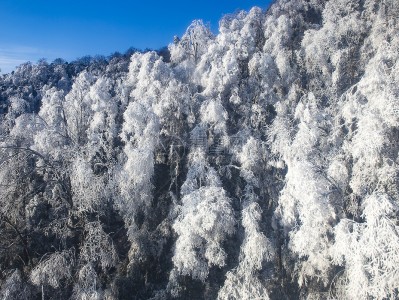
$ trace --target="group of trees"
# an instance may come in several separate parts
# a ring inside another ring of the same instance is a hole
[[[395,0],[278,0],[266,11],[257,8],[224,16],[220,22],[219,34],[214,35],[202,21],[194,21],[183,36],[161,51],[131,51],[124,55],[116,53],[108,58],[83,58],[71,64],[59,59],[52,63],[24,64],[0,78],[0,299],[359,299],[394,299],[399,297],[399,146],[399,3]]]

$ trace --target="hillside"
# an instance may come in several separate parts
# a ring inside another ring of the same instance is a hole
[[[193,22],[182,37],[176,38],[165,51],[134,51],[105,58],[86,58],[70,63],[60,60],[51,63],[23,64],[14,72],[0,78],[0,299],[352,299],[398,299],[399,290],[399,1],[392,0],[277,0],[266,12],[258,8],[223,16],[216,36],[199,19]]]

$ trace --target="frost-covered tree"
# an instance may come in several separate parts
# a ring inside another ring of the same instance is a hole
[[[253,201],[253,191],[247,191],[245,207],[242,212],[242,222],[245,232],[244,240],[240,250],[239,265],[234,269],[230,271],[226,274],[226,279],[224,285],[220,290],[218,294],[218,299],[269,299],[268,292],[259,271],[263,269],[263,263],[267,261],[271,261],[273,254],[273,249],[270,242],[260,230],[259,225],[262,211],[257,203]]]
[[[98,300],[103,298],[103,292],[98,282],[98,276],[92,264],[88,263],[90,264],[83,265],[79,271],[77,283],[74,287],[73,292],[71,299],[81,299],[94,300]]]
[[[81,261],[85,263],[96,263],[104,271],[111,267],[115,266],[118,259],[117,254],[112,241],[108,235],[104,232],[99,222],[92,222],[86,224],[85,228],[86,234],[85,239],[82,246],[80,256]]]
[[[289,248],[298,255],[296,266],[299,285],[307,283],[310,277],[327,285],[331,265],[329,257],[329,237],[332,232],[332,227],[335,217],[334,207],[330,201],[330,196],[334,187],[329,179],[323,172],[323,157],[318,157],[317,150],[324,147],[323,134],[319,125],[325,123],[323,114],[318,110],[316,100],[312,94],[308,96],[306,105],[299,103],[296,109],[296,117],[300,120],[298,131],[290,144],[284,148],[283,158],[288,169],[285,180],[286,184],[281,194],[276,212],[278,218],[286,233],[290,238]]]
[[[154,153],[158,142],[159,132],[159,118],[154,111],[154,107],[161,93],[161,88],[166,79],[163,72],[165,68],[161,59],[154,53],[151,52],[144,55],[138,54],[133,56],[129,74],[130,78],[130,82],[133,87],[131,95],[132,100],[127,107],[124,113],[124,123],[122,128],[121,137],[125,144],[124,151],[126,158],[124,166],[119,175],[119,184],[121,191],[121,196],[117,203],[118,208],[125,214],[126,225],[131,226],[131,234],[134,235],[135,222],[134,219],[140,210],[145,211],[150,206],[152,199],[152,186],[151,182],[154,172]]]
[[[204,24],[202,20],[194,20],[187,29],[185,33],[180,40],[175,43],[170,45],[169,49],[171,53],[171,58],[173,62],[191,61],[197,63],[201,56],[207,49],[209,41],[213,39],[213,35],[209,27]]]
[[[395,215],[396,209],[391,201],[386,194],[376,192],[365,199],[364,204],[363,216],[365,220],[363,224],[347,219],[342,219],[335,229],[335,233],[336,241],[333,250],[333,257],[335,262],[345,268],[335,276],[333,295],[339,298],[345,299],[356,298],[367,298],[371,297],[377,299],[393,298],[397,297],[398,289],[398,274],[397,270],[399,246],[399,228],[397,224],[397,219]]]
[[[221,186],[220,180],[214,169],[210,167],[206,161],[204,149],[200,148],[194,148],[190,154],[190,165],[186,180],[182,186],[182,194],[181,205],[177,206],[178,212],[178,216],[173,226],[178,236],[172,261],[174,266],[170,276],[170,288],[173,295],[179,295],[179,275],[187,275],[195,279],[205,281],[208,275],[211,265],[221,267],[225,265],[226,253],[222,246],[222,242],[230,235],[234,232],[235,220],[230,200]]]
[[[71,269],[73,265],[74,261],[73,254],[71,251],[64,251],[62,252],[56,252],[51,254],[43,259],[39,264],[35,266],[30,275],[30,278],[33,284],[37,285],[42,286],[42,297],[45,297],[44,292],[43,286],[50,286],[54,288],[59,288],[64,280],[70,280],[72,276],[72,272]]]
[[[118,113],[118,109],[116,101],[111,95],[113,89],[111,80],[110,80],[101,76],[90,89],[88,97],[91,103],[91,107],[93,114],[89,128],[87,129],[87,133],[91,146],[91,151],[96,151],[93,155],[98,155],[101,150],[106,153],[102,155],[108,155],[107,159],[111,159],[111,155],[112,153],[114,140],[117,136],[117,129],[116,118]]]
[[[92,113],[91,108],[91,104],[88,98],[88,94],[91,86],[94,82],[94,76],[88,72],[81,72],[74,82],[71,91],[66,95],[65,100],[64,111],[67,122],[68,129],[69,135],[74,143],[78,145],[83,145],[87,140],[87,135],[86,131],[89,126],[90,117]]]
[[[182,275],[189,275],[196,279],[205,280],[209,271],[209,267],[213,265],[221,267],[225,264],[226,253],[221,246],[221,242],[229,235],[233,234],[235,222],[229,199],[222,188],[218,187],[202,187],[183,197],[182,202],[181,215],[174,224],[174,228],[179,237],[177,240],[173,261],[178,273]]]

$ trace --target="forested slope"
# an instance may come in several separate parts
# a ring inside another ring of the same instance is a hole
[[[183,36],[169,45],[168,51],[132,51],[127,55],[115,55],[109,58],[82,59],[73,63],[58,60],[52,63],[25,64],[0,80],[0,299],[323,299],[397,299],[399,295],[399,196],[398,192],[399,110],[399,1],[392,0],[278,0],[266,11],[257,8],[223,17],[216,36],[200,21],[194,21]]]

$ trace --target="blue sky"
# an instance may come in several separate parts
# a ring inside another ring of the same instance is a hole
[[[247,10],[254,6],[265,8],[270,4],[270,0],[246,0],[156,1],[144,0],[138,1],[106,0],[0,0],[0,68],[3,73],[9,72],[17,65],[26,61],[36,62],[39,58],[46,58],[51,61],[59,57],[70,60],[86,55],[108,55],[116,51],[125,52],[130,46],[142,49],[148,48],[157,49],[172,42],[174,35],[182,35],[193,19],[201,19],[210,23],[213,31],[217,32],[218,20],[225,14],[241,9]]]

